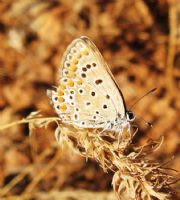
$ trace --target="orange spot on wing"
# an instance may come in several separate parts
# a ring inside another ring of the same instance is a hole
[[[82,55],[89,55],[89,51],[86,49],[82,51]]]
[[[74,85],[74,81],[71,79],[69,79],[67,83],[67,84],[69,87],[73,87]]]
[[[78,53],[77,58],[78,59],[80,59],[82,55],[80,54],[82,53]]]
[[[82,83],[83,83],[81,79],[80,78],[77,82],[78,85],[82,85]]]
[[[58,87],[61,88],[62,90],[66,89],[66,88],[65,84],[62,84]]]
[[[67,108],[66,104],[64,104],[60,106],[60,110],[63,112],[67,110]]]
[[[74,78],[76,76],[74,72],[72,71],[68,71],[68,77],[70,78]]]
[[[78,64],[78,60],[76,59],[74,59],[72,63],[75,65]]]
[[[58,90],[58,96],[63,96],[64,94],[65,93],[61,90]]]
[[[78,66],[72,65],[68,68],[70,71],[76,71],[77,67]]]
[[[63,97],[58,97],[58,101],[61,103],[65,101]]]

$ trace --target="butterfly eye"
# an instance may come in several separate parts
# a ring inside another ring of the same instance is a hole
[[[134,121],[135,117],[134,113],[130,111],[127,111],[126,114],[127,120],[130,121]]]

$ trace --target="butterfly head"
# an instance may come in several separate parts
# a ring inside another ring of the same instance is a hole
[[[126,117],[129,122],[130,122],[134,121],[136,117],[134,113],[131,111],[126,111]]]

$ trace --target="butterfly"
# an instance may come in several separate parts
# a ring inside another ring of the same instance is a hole
[[[64,123],[73,125],[79,128],[99,128],[106,130],[122,133],[125,127],[129,132],[131,122],[134,121],[135,117],[134,113],[127,110],[123,95],[116,82],[111,72],[98,49],[92,41],[87,36],[83,36],[72,41],[65,52],[62,59],[60,71],[60,77],[59,86],[54,90],[48,90],[48,95],[50,98],[56,112],[62,121]]]

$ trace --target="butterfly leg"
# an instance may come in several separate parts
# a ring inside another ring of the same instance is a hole
[[[131,126],[129,122],[127,125],[127,132],[129,132],[130,134],[131,130]]]
[[[136,125],[131,125],[131,126],[136,128],[132,135],[130,136],[133,137],[134,137],[134,134],[135,136],[138,131],[138,126]]]
[[[118,134],[118,150],[119,148],[120,143],[123,130],[122,128],[121,128]]]
[[[103,129],[99,134],[101,134],[105,132],[107,130],[111,128],[111,123],[107,123]]]

